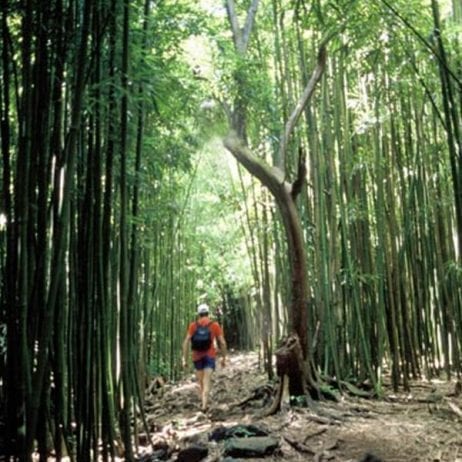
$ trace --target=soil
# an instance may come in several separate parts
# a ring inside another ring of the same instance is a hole
[[[179,451],[193,444],[202,444],[208,446],[208,456],[202,460],[206,462],[225,460],[223,453],[223,442],[210,441],[209,437],[213,431],[220,427],[230,428],[236,425],[254,425],[265,430],[279,441],[280,450],[263,458],[245,459],[253,461],[320,461],[343,462],[372,461],[395,462],[401,461],[462,462],[462,398],[459,381],[432,381],[412,383],[410,392],[394,393],[389,386],[385,386],[382,399],[367,399],[345,394],[339,402],[323,401],[304,407],[294,407],[284,404],[280,412],[272,416],[263,416],[273,400],[274,391],[265,374],[259,367],[257,353],[231,354],[225,368],[219,368],[214,372],[210,410],[206,413],[201,413],[196,384],[192,371],[182,382],[174,384],[162,384],[154,380],[148,388],[146,400],[147,421],[154,448],[168,448],[166,460],[177,461]],[[149,455],[154,449],[145,447],[139,449],[146,454],[140,460],[159,460]],[[140,441],[149,441],[146,435],[140,435]]]

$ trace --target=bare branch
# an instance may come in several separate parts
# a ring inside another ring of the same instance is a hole
[[[245,26],[243,32],[242,42],[243,48],[242,53],[246,52],[248,45],[256,14],[258,9],[259,0],[253,0],[250,6],[247,14]]]
[[[247,13],[244,30],[240,28],[235,5],[234,0],[226,0],[226,8],[233,35],[234,45],[240,56],[244,56],[247,50],[248,45],[255,18],[258,8],[259,0],[252,0],[252,2]]]
[[[236,11],[234,0],[226,0],[226,6],[229,22],[230,23],[233,35],[233,39],[236,50],[240,52],[243,48],[243,38],[241,29],[240,29]]]
[[[284,132],[281,137],[278,160],[281,162],[280,166],[284,171],[286,153],[290,137],[301,115],[313,93],[316,85],[320,79],[324,70],[326,62],[326,48],[324,44],[319,49],[317,65],[303,93],[288,120],[285,126]]]
[[[243,166],[253,175],[257,178],[277,197],[279,197],[282,189],[290,190],[290,185],[284,182],[283,173],[279,168],[270,166],[262,159],[254,155],[241,138],[237,135],[235,131],[230,131],[224,140],[224,145]]]
[[[293,182],[291,194],[293,199],[295,200],[302,190],[302,188],[306,180],[306,156],[305,151],[302,146],[299,146],[298,172],[296,180]]]

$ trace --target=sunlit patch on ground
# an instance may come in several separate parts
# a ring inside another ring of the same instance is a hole
[[[280,413],[270,417],[262,417],[261,401],[250,401],[244,406],[240,405],[254,390],[268,383],[266,376],[259,367],[257,353],[232,354],[225,369],[218,368],[214,375],[210,412],[206,414],[200,412],[194,375],[191,370],[182,383],[172,386],[167,385],[165,392],[158,402],[153,397],[151,419],[159,425],[157,436],[170,432],[174,434],[170,441],[178,449],[193,443],[201,443],[209,447],[208,461],[221,457],[223,445],[208,442],[210,433],[219,426],[229,427],[240,424],[252,424],[262,426],[279,439],[282,454],[267,457],[263,459],[249,459],[253,461],[264,460],[305,461],[309,460],[347,462],[357,462],[367,453],[371,453],[387,462],[462,462],[462,419],[450,406],[462,407],[461,397],[450,397],[455,382],[435,381],[415,382],[411,387],[411,392],[394,393],[386,386],[384,400],[368,400],[347,396],[339,403],[321,402],[315,412],[307,408],[286,408]],[[444,398],[434,403],[428,403],[428,397],[434,396],[436,389]],[[303,444],[297,450],[295,442]]]

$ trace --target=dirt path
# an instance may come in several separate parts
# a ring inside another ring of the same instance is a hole
[[[199,411],[199,403],[192,373],[187,380],[175,385],[167,385],[148,395],[147,415],[152,439],[156,447],[165,449],[156,453],[165,460],[177,461],[180,450],[194,444],[200,444],[208,448],[208,453],[203,462],[243,460],[223,456],[224,442],[210,441],[210,436],[216,428],[251,424],[265,430],[279,442],[279,450],[264,458],[252,458],[247,460],[258,461],[262,460],[355,462],[360,460],[392,462],[404,461],[435,462],[462,462],[462,396],[454,396],[454,382],[414,383],[410,393],[394,394],[387,389],[383,400],[368,400],[347,396],[340,403],[320,402],[315,411],[307,408],[285,408],[279,414],[269,417],[261,417],[263,409],[268,405],[271,398],[266,377],[258,368],[258,359],[255,353],[231,355],[227,368],[217,370],[214,375],[210,411],[205,415]],[[244,404],[238,405],[254,394],[254,390],[260,390],[259,394]],[[144,461],[153,461],[162,459],[146,455]],[[193,456],[187,456],[186,461],[193,460]],[[364,458],[367,453],[376,457]]]

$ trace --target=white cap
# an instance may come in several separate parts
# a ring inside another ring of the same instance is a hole
[[[209,308],[207,304],[203,303],[198,306],[197,312],[199,315],[208,313],[209,312]]]

